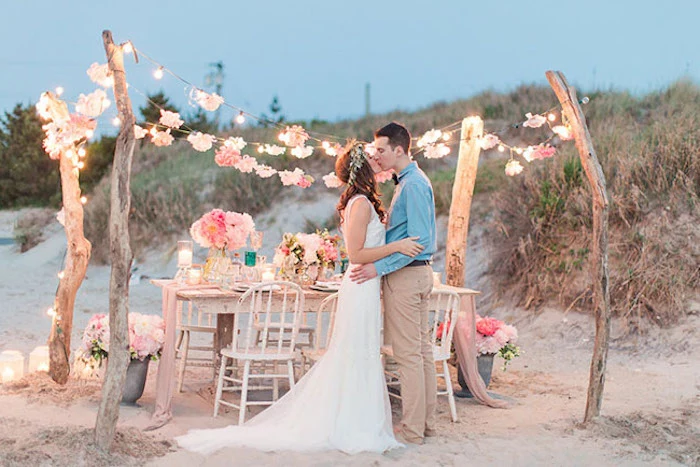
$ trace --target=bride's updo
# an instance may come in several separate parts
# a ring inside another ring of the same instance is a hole
[[[349,200],[356,195],[362,195],[366,196],[373,206],[381,221],[384,222],[386,217],[386,212],[382,207],[380,198],[374,173],[367,159],[368,155],[364,150],[364,144],[355,140],[350,140],[344,148],[336,160],[335,171],[336,175],[341,181],[347,185],[344,191],[341,195],[336,208],[339,214],[341,220],[341,224],[344,223],[343,213]]]

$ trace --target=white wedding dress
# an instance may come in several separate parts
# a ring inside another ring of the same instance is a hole
[[[334,332],[327,352],[293,388],[273,405],[241,426],[231,426],[219,429],[193,430],[176,439],[179,445],[189,450],[206,454],[227,446],[244,446],[266,451],[305,451],[338,450],[348,453],[368,451],[380,453],[390,449],[403,446],[394,438],[389,400],[380,355],[380,330],[381,326],[380,279],[376,278],[361,284],[353,283],[346,274],[341,284]],[[382,246],[385,241],[385,228],[372,208],[372,216],[367,228],[365,248]],[[355,196],[347,203],[346,213],[354,201],[369,202],[364,196]]]

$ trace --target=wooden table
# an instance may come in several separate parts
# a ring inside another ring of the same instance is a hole
[[[210,289],[201,289],[181,290],[177,294],[178,299],[191,302],[201,312],[215,314],[217,318],[217,331],[214,345],[218,354],[223,347],[232,341],[233,319],[239,299],[245,292],[229,291],[214,288]],[[446,285],[440,285],[433,290],[448,290],[456,292],[460,297],[460,312],[471,313],[472,318],[475,314],[475,298],[480,292],[469,289],[454,287]],[[304,297],[304,312],[316,312],[319,308],[321,302],[332,293],[319,291],[303,287]]]

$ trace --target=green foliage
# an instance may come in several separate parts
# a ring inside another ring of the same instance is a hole
[[[51,160],[44,150],[42,144],[44,135],[41,122],[34,107],[17,104],[11,112],[6,112],[5,117],[0,119],[0,208],[33,205],[43,205],[48,204],[57,205],[60,198],[60,176],[58,168],[58,161]]]
[[[92,191],[93,187],[97,185],[103,177],[111,168],[114,157],[116,146],[116,137],[108,136],[102,136],[100,139],[87,145],[86,150],[85,166],[80,172],[80,184],[83,191],[88,193]]]

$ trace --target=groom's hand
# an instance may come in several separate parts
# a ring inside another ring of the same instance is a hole
[[[350,279],[354,282],[360,284],[377,277],[377,272],[375,267],[373,263],[367,263],[369,264],[359,265],[353,268],[350,272]]]

